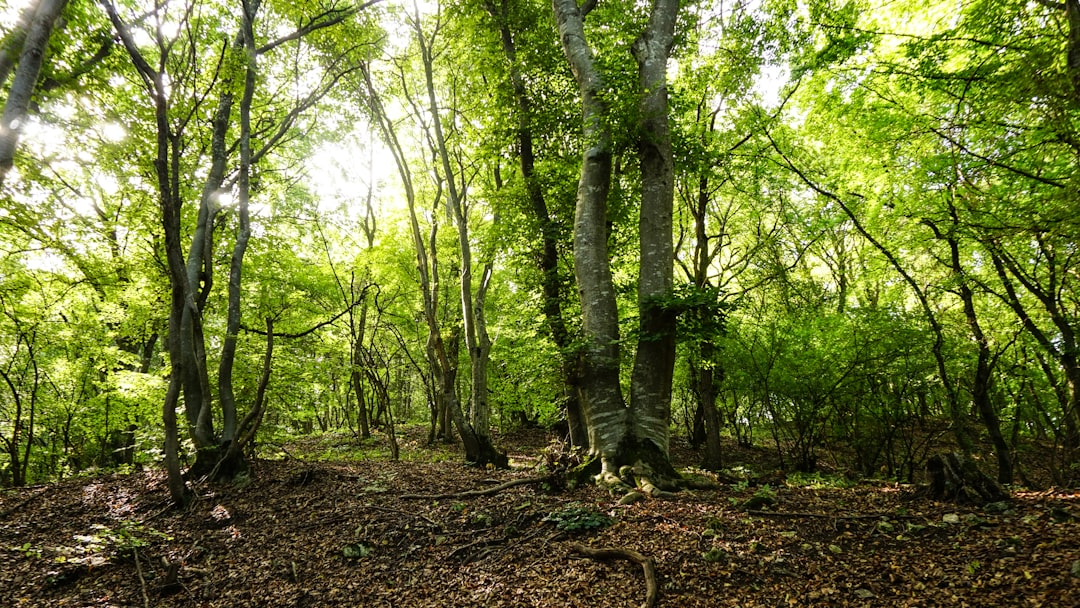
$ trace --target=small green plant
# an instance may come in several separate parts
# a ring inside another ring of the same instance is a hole
[[[572,502],[571,505],[547,515],[542,521],[554,523],[557,529],[567,532],[571,532],[602,529],[611,525],[613,521],[610,517],[594,509]]]
[[[17,547],[10,547],[14,550],[22,553],[27,559],[36,558],[40,558],[42,554],[42,548],[33,546],[30,542],[27,542],[22,545]]]
[[[487,526],[491,524],[492,519],[490,515],[482,511],[473,511],[468,514],[468,520],[470,524],[477,526]]]
[[[817,472],[811,473],[793,472],[788,474],[787,479],[787,484],[796,487],[805,487],[811,489],[848,488],[854,486],[853,482],[840,475],[830,475]]]
[[[124,521],[118,529],[114,529],[98,524],[92,526],[93,533],[86,535],[76,535],[75,539],[81,543],[88,552],[112,552],[121,556],[128,556],[139,549],[150,545],[150,541],[145,537],[150,536],[166,540],[172,540],[166,534],[133,522]]]
[[[760,509],[773,506],[776,502],[776,492],[768,485],[764,485],[757,489],[754,494],[740,505],[742,509],[747,510],[760,510]]]
[[[727,553],[722,549],[715,547],[703,553],[702,556],[703,560],[708,563],[717,563],[726,561],[727,557]]]

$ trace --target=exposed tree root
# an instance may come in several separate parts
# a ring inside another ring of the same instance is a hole
[[[1009,499],[1009,493],[994,479],[979,469],[977,465],[971,458],[959,453],[947,453],[932,456],[927,460],[926,469],[930,483],[926,491],[929,496],[937,500],[953,501],[958,503],[981,504]]]
[[[642,566],[646,582],[646,598],[641,608],[654,608],[658,598],[658,584],[654,560],[634,550],[622,548],[592,548],[580,543],[572,543],[571,548],[578,553],[586,557],[597,560],[616,559],[621,559],[634,562]]]
[[[403,500],[431,500],[454,499],[473,498],[493,495],[510,488],[523,485],[542,483],[549,480],[550,476],[541,476],[511,480],[495,486],[481,490],[471,490],[453,493],[439,494],[408,494],[400,495],[399,498]]]

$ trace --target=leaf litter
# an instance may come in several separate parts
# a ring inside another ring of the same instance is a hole
[[[515,470],[489,472],[453,462],[258,460],[247,484],[198,485],[199,498],[183,512],[167,508],[164,475],[156,471],[76,479],[0,494],[0,606],[138,606],[207,608],[233,606],[379,606],[602,607],[641,606],[646,594],[642,567],[632,562],[589,559],[574,547],[623,549],[650,558],[656,566],[660,607],[893,606],[1068,606],[1080,603],[1080,491],[1015,492],[1013,500],[979,507],[933,502],[896,483],[870,482],[840,487],[730,484],[626,505],[596,487],[581,487],[553,496],[537,484],[515,485],[491,495],[421,500],[400,498],[409,494],[446,494],[479,489],[537,475],[524,455]]]

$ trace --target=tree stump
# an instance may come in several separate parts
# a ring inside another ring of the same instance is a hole
[[[929,482],[927,492],[933,499],[972,504],[982,504],[1010,499],[1009,494],[997,481],[979,469],[972,459],[961,454],[955,452],[946,454],[938,454],[929,458],[926,465],[926,470]]]

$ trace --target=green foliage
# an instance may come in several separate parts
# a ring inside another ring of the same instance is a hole
[[[557,511],[552,512],[545,516],[542,521],[553,523],[558,530],[571,533],[596,530],[608,527],[614,523],[613,519],[595,508],[577,503],[571,503]]]
[[[811,489],[849,488],[855,485],[853,481],[841,475],[829,474],[823,474],[820,472],[806,473],[797,471],[787,474],[787,485],[795,487],[803,487]]]

